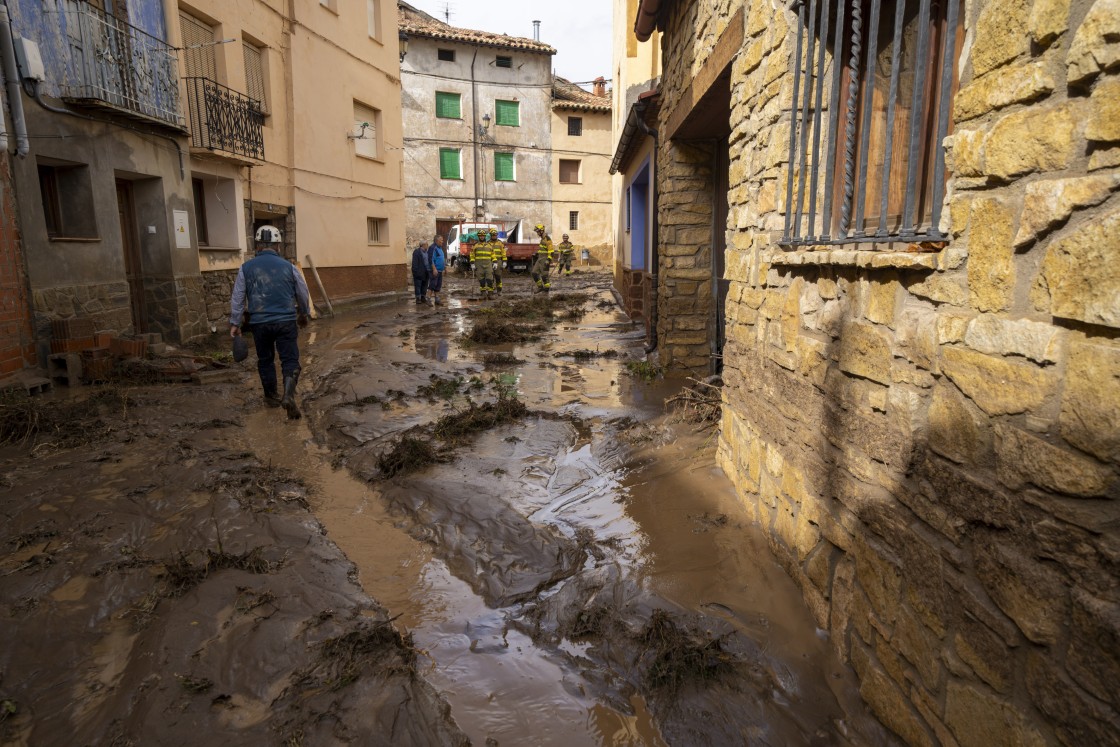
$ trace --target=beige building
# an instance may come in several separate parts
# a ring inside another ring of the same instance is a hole
[[[553,199],[551,234],[557,243],[565,232],[578,250],[573,264],[582,264],[581,251],[587,249],[593,264],[610,266],[613,255],[611,224],[611,179],[609,171],[611,147],[611,101],[604,79],[595,80],[591,93],[560,77],[554,76],[552,95],[552,120],[551,124]]]
[[[1120,515],[1120,81],[1116,4],[1105,0],[967,0],[944,3],[773,3],[768,0],[642,0],[633,16],[639,40],[661,29],[664,70],[657,123],[658,339],[662,362],[704,373],[721,368],[725,381],[718,457],[828,637],[860,678],[860,692],[885,725],[911,745],[1114,744],[1120,729],[1120,594],[1115,563]]]
[[[180,3],[170,23],[173,38],[181,39],[184,92],[191,132],[191,173],[195,206],[193,226],[207,292],[207,314],[213,327],[224,318],[235,272],[250,255],[254,230],[262,225],[275,225],[284,231],[284,255],[306,268],[313,261],[327,294],[334,300],[401,288],[405,284],[404,211],[401,177],[399,56],[393,3],[374,0],[364,3],[330,0],[292,4],[279,0],[194,0]],[[309,277],[313,299],[322,295],[316,283]]]
[[[637,0],[615,0],[613,14],[613,50],[614,84],[612,93],[611,156],[610,170],[611,180],[613,256],[612,261],[616,288],[623,300],[624,308],[632,318],[643,322],[651,342],[655,332],[650,311],[656,303],[655,262],[656,224],[654,213],[656,175],[655,143],[650,133],[656,125],[660,101],[657,90],[661,73],[660,33],[655,29],[648,40],[639,42],[632,28],[638,5]]]

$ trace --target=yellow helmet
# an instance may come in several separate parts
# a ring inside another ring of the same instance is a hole
[[[534,230],[543,232],[545,230],[545,226],[543,224],[539,223],[534,226]]]

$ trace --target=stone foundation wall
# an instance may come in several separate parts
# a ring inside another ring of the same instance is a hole
[[[785,250],[777,244],[784,221],[795,17],[779,3],[721,0],[672,6],[664,44],[663,111],[671,111],[733,13],[745,5],[744,39],[732,69],[732,117],[725,403],[718,460],[769,537],[771,548],[800,586],[815,618],[859,676],[862,695],[882,721],[911,745],[1115,744],[1120,733],[1120,482],[1120,52],[1115,5],[1103,0],[966,0],[963,6],[966,38],[948,153],[949,182],[943,226],[953,239],[937,253],[893,253],[882,247]],[[692,206],[708,181],[707,160],[662,139],[660,176],[663,276],[682,268],[680,258],[706,269],[707,224],[682,220],[678,206]],[[674,323],[699,324],[701,281],[678,275],[661,285],[662,348],[681,363],[701,353]]]
[[[132,331],[132,318],[128,283],[122,280],[111,283],[53,287],[33,289],[32,296],[36,339],[41,345],[49,342],[51,334],[50,321],[54,319],[92,318],[96,330],[123,333]]]
[[[205,306],[205,313],[209,329],[228,330],[230,303],[234,285],[239,269],[202,272],[203,294]]]
[[[207,306],[205,300],[204,281],[200,275],[169,278],[145,278],[145,298],[149,331],[161,333],[168,342],[183,342],[210,333],[207,317]]]

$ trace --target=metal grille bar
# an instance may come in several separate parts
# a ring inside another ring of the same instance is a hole
[[[934,5],[930,0],[798,0],[797,36],[794,55],[795,77],[792,103],[783,245],[831,245],[896,241],[946,241],[938,226],[945,189],[945,160],[942,142],[948,130],[955,58],[959,0]],[[881,81],[873,76],[880,65],[880,25],[892,23],[889,92],[875,89]],[[905,163],[893,156],[895,122],[900,109],[910,103],[909,121],[899,119],[899,137],[906,137]],[[908,2],[918,46],[903,55]],[[940,28],[940,55],[931,55],[931,27]],[[902,76],[903,64],[913,55],[914,75]],[[901,79],[911,77],[913,89],[900,93]],[[825,86],[829,86],[827,126],[824,122]],[[874,110],[885,93],[886,112]],[[878,185],[868,185],[871,173],[881,177]],[[877,206],[879,214],[866,215],[869,206]],[[939,58],[938,70],[926,70],[934,64],[932,58]],[[923,194],[932,197],[932,206],[922,201]],[[836,210],[836,189],[843,190]],[[922,138],[935,138],[932,149]],[[935,126],[925,125],[937,113]]]
[[[184,78],[187,86],[192,146],[217,151],[223,151],[262,160],[264,156],[263,132],[264,114],[258,101],[206,78]]]
[[[164,41],[116,17],[86,3],[69,0],[65,7],[66,31],[71,51],[71,64],[60,90],[64,100],[85,105],[104,106],[126,114],[181,128],[184,124],[179,101],[178,65],[176,50]]]

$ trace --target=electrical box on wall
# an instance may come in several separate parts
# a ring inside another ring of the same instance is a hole
[[[35,41],[21,37],[15,37],[14,50],[17,60],[17,64],[24,79],[40,81],[45,80],[45,69],[38,45]]]

